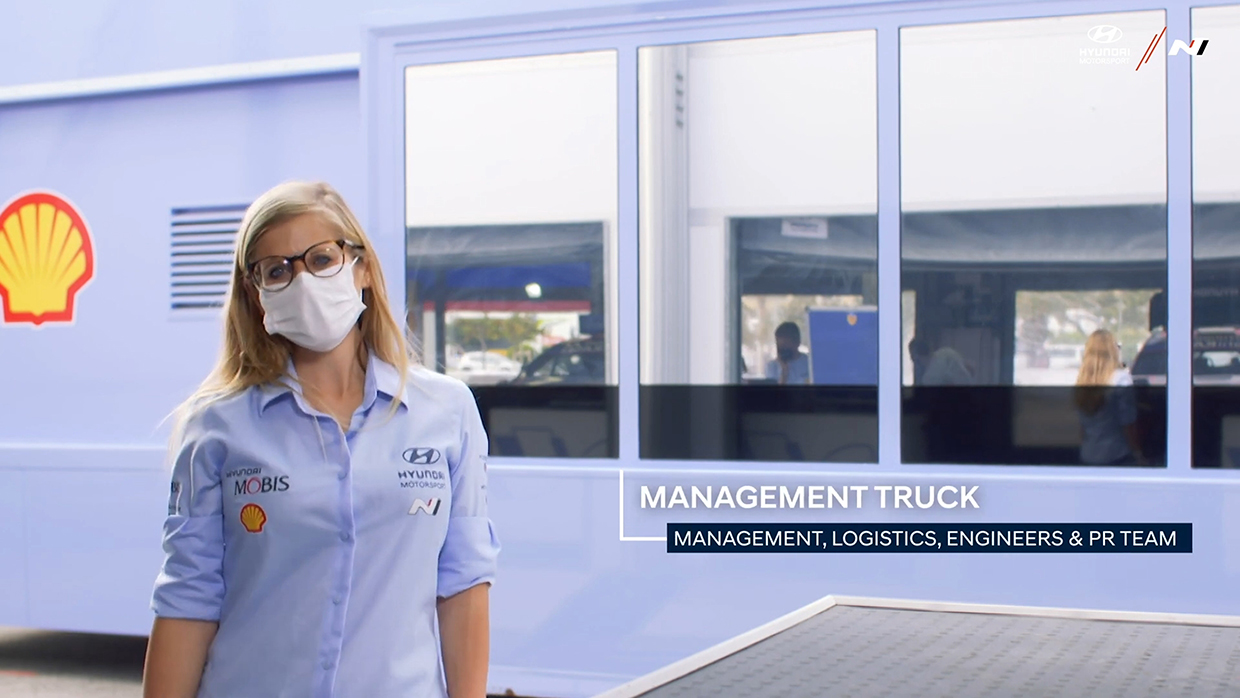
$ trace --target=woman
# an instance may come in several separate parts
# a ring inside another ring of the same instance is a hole
[[[1075,400],[1081,414],[1082,433],[1081,458],[1084,463],[1094,465],[1137,465],[1144,462],[1136,425],[1137,413],[1132,378],[1121,364],[1118,345],[1113,335],[1105,330],[1097,330],[1091,334],[1087,341],[1076,383]]]
[[[330,185],[293,182],[273,188],[250,206],[240,228],[220,363],[181,411],[164,542],[166,557],[153,594],[154,621],[143,682],[147,698],[227,698],[423,696],[481,698],[485,695],[489,636],[489,592],[499,547],[486,512],[486,438],[472,394],[462,382],[411,366],[400,327],[391,315],[379,262],[357,220]]]

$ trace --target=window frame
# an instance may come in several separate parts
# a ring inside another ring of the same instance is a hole
[[[368,30],[363,58],[362,103],[369,186],[366,220],[382,259],[404,259],[404,68],[416,65],[604,50],[617,51],[617,209],[616,254],[612,266],[618,411],[619,460],[557,459],[556,466],[583,469],[648,468],[665,472],[696,465],[661,460],[656,463],[640,460],[638,440],[639,318],[637,50],[642,47],[868,29],[877,31],[878,159],[879,452],[877,464],[797,463],[797,470],[822,473],[956,474],[977,479],[991,477],[1185,480],[1204,476],[1191,468],[1191,325],[1188,313],[1170,313],[1168,325],[1167,468],[1148,471],[1071,466],[905,465],[899,460],[903,350],[901,346],[900,29],[904,27],[1134,11],[1164,10],[1168,37],[1190,37],[1190,9],[1237,4],[1236,0],[1167,0],[1153,4],[1131,0],[1028,1],[996,0],[962,3],[895,0],[873,2],[846,0],[834,3],[781,2],[696,8],[682,4],[659,12],[629,13],[627,6],[428,24],[406,23],[413,13],[393,13]],[[1166,61],[1167,208],[1167,306],[1189,308],[1192,296],[1192,157],[1190,60]],[[715,470],[740,471],[768,470],[785,464],[719,461],[708,464]],[[388,280],[390,298],[405,299],[404,274],[393,274]],[[495,458],[496,463],[529,468],[531,458]],[[1206,476],[1227,479],[1240,473],[1204,472]]]

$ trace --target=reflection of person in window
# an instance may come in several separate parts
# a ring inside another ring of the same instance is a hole
[[[809,363],[808,356],[800,351],[801,334],[798,326],[792,322],[784,322],[777,327],[775,334],[777,358],[768,362],[766,369],[766,378],[777,380],[779,384],[805,384],[809,382]]]
[[[1113,335],[1105,330],[1096,330],[1088,339],[1076,383],[1075,401],[1080,412],[1082,431],[1081,459],[1085,464],[1100,465],[1136,465],[1144,462],[1136,429],[1137,409],[1131,376],[1121,365],[1118,345]]]
[[[914,383],[918,385],[967,385],[973,383],[973,378],[963,357],[952,347],[944,347],[934,350],[929,341],[923,338],[914,338],[909,345],[909,351],[914,367]]]

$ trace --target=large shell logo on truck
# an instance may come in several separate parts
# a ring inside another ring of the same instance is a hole
[[[48,192],[35,192],[20,196],[7,205],[0,214],[0,299],[3,303],[3,322],[41,324],[49,322],[73,322],[75,296],[94,275],[94,258],[89,232],[79,212],[61,196]]]

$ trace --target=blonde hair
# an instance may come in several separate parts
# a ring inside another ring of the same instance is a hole
[[[285,337],[268,334],[263,324],[263,314],[247,272],[247,261],[259,238],[273,226],[298,216],[312,213],[320,216],[338,231],[340,238],[362,247],[354,250],[369,272],[370,287],[362,291],[366,308],[359,319],[362,344],[358,360],[365,367],[368,352],[395,367],[400,377],[400,393],[404,390],[413,358],[403,333],[392,314],[379,261],[361,225],[337,191],[326,183],[290,181],[270,189],[251,204],[242,221],[238,234],[230,288],[225,305],[223,346],[218,362],[200,386],[176,411],[179,431],[190,416],[209,403],[238,394],[254,386],[284,380],[292,345]]]
[[[1093,332],[1087,340],[1076,382],[1075,400],[1078,406],[1087,414],[1095,414],[1102,406],[1106,397],[1106,388],[1111,385],[1114,373],[1119,368],[1121,363],[1118,344],[1110,331],[1100,329]]]

